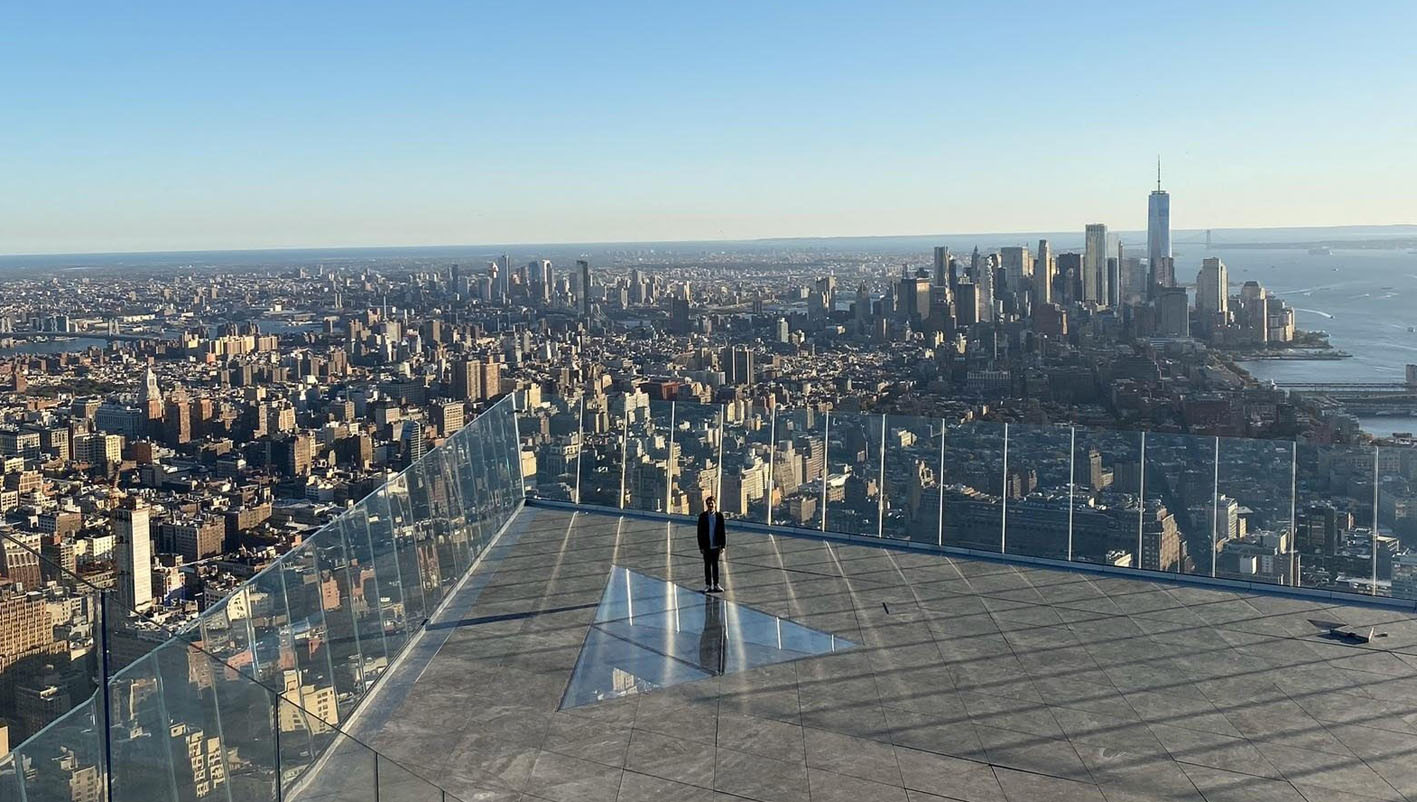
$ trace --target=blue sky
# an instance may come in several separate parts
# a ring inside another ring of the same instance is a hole
[[[1176,228],[1417,223],[1417,2],[1356,3],[1044,3],[269,3],[17,3],[0,13],[0,253],[308,246],[653,240],[1081,229],[1087,221],[1143,229],[1155,158],[1160,152]]]

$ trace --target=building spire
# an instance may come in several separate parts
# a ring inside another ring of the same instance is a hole
[[[1161,190],[1161,159],[1158,153],[1157,162],[1157,191],[1160,192]]]

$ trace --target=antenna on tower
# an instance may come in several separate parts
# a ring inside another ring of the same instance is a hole
[[[1157,191],[1160,192],[1161,190],[1161,159],[1158,154],[1157,161]]]

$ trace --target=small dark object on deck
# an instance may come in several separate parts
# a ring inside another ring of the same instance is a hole
[[[1327,630],[1322,637],[1343,641],[1349,643],[1356,643],[1360,644],[1369,643],[1374,637],[1386,637],[1388,633],[1377,633],[1374,627],[1369,627],[1366,632],[1352,629],[1346,623],[1314,619],[1308,619],[1311,624],[1320,629]]]

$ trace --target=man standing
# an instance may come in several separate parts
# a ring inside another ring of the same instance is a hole
[[[714,496],[707,496],[705,500],[705,511],[701,513],[698,519],[697,541],[704,560],[705,584],[705,593],[720,592],[724,590],[719,581],[719,556],[726,547],[725,517],[715,509],[716,505]]]

